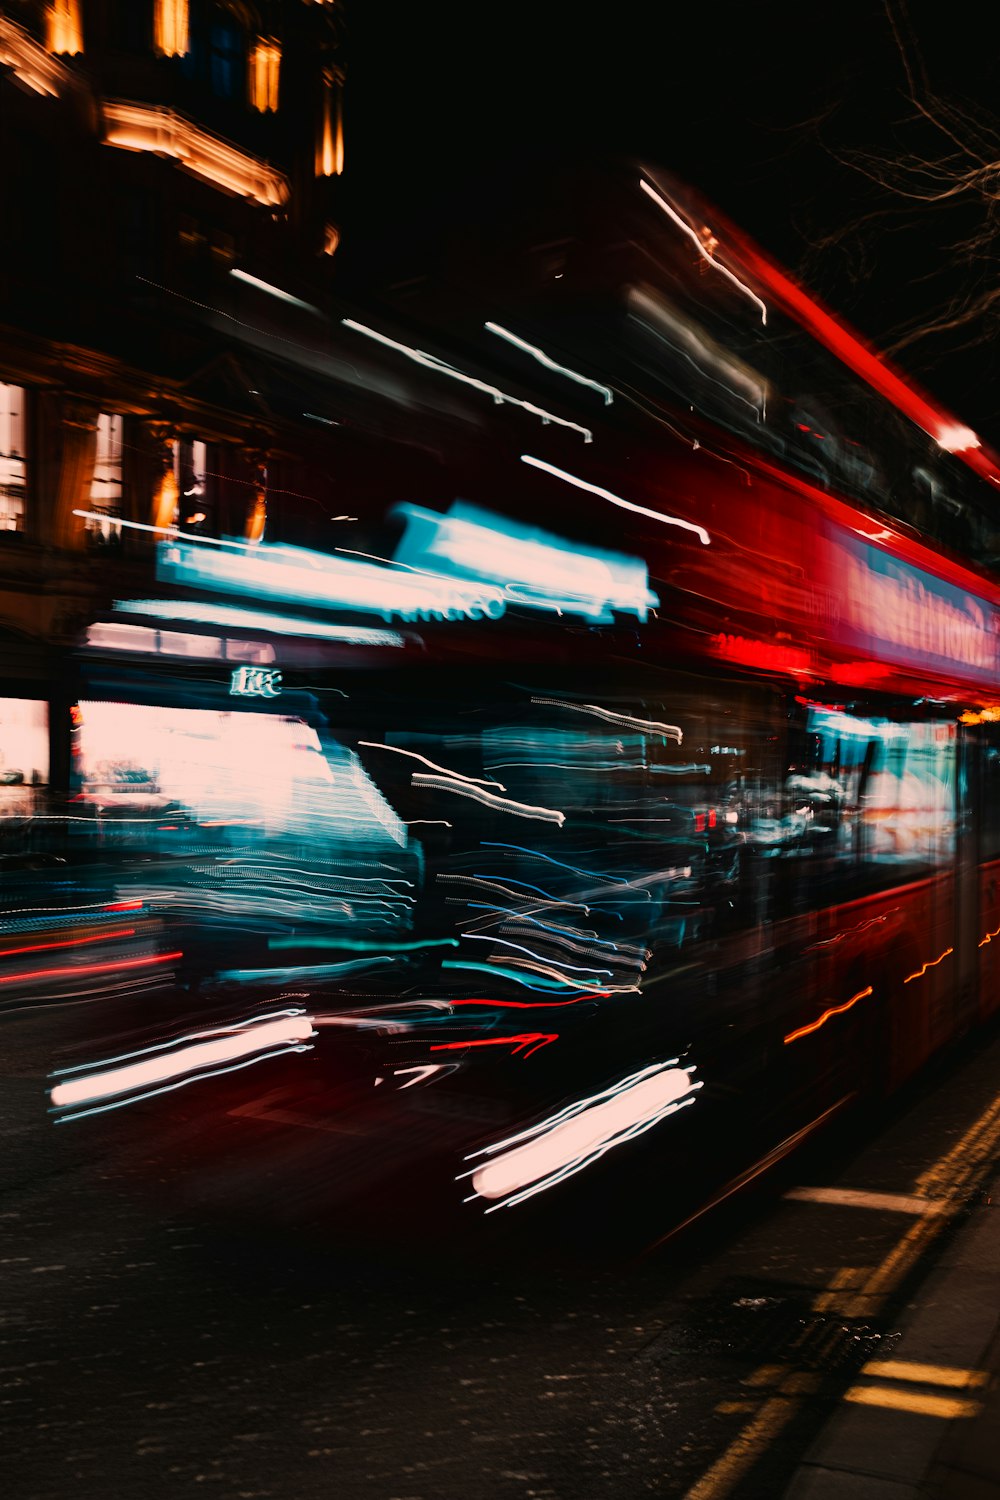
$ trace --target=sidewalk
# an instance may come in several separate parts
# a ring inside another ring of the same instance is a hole
[[[902,1333],[888,1358],[865,1365],[836,1412],[806,1454],[781,1500],[1000,1500],[1000,1175],[996,1177],[959,1228],[896,1325]]]

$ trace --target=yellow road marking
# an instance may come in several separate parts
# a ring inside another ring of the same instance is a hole
[[[788,1371],[788,1366],[780,1364],[762,1365],[749,1376],[740,1382],[748,1386],[757,1387],[768,1385],[776,1385]]]
[[[894,1248],[874,1270],[859,1290],[851,1295],[842,1295],[838,1302],[838,1308],[844,1316],[870,1316],[886,1296],[914,1266],[929,1244],[940,1232],[946,1221],[945,1214],[920,1219],[914,1222]]]
[[[856,1289],[863,1286],[872,1273],[872,1266],[863,1267],[844,1267],[834,1273],[830,1279],[829,1289],[816,1295],[812,1304],[812,1310],[819,1312],[837,1311],[842,1303],[842,1294],[845,1289]]]
[[[867,1376],[916,1382],[958,1388],[982,1387],[989,1381],[989,1373],[985,1371],[893,1359],[869,1361],[862,1369],[861,1374]]]
[[[934,1214],[948,1211],[948,1205],[941,1200],[922,1196],[879,1192],[857,1189],[800,1186],[789,1190],[783,1195],[786,1200],[809,1202],[839,1206],[867,1208],[918,1215]]]
[[[821,1380],[819,1376],[809,1371],[791,1371],[782,1382],[780,1388],[781,1392],[786,1395],[806,1395],[813,1394],[820,1388]]]
[[[958,1187],[966,1182],[981,1157],[991,1154],[1000,1135],[1000,1095],[998,1095],[955,1145],[920,1176],[914,1186],[914,1194],[930,1197],[948,1197],[955,1193]]]
[[[844,1316],[872,1315],[958,1209],[954,1200],[975,1176],[979,1166],[991,1155],[1000,1136],[1000,1098],[999,1094],[957,1143],[918,1178],[913,1195],[947,1201],[916,1220],[876,1268],[845,1267],[832,1275],[829,1288],[814,1297],[814,1311],[838,1310]],[[780,1390],[789,1394],[770,1397],[722,1455],[686,1493],[684,1500],[723,1500],[802,1405],[802,1398],[818,1387],[819,1379],[804,1372],[789,1371],[782,1380]],[[843,1400],[942,1417],[971,1417],[981,1409],[981,1403],[967,1398],[948,1397],[883,1386],[853,1386],[845,1394]],[[905,1373],[901,1370],[951,1371],[951,1367],[925,1366],[905,1361],[871,1361],[862,1372],[922,1382],[925,1376]],[[742,1383],[755,1387],[775,1384],[786,1366],[764,1365]],[[978,1385],[981,1372],[965,1371],[965,1387]],[[958,1384],[953,1379],[933,1377],[936,1384]]]
[[[932,1395],[894,1387],[874,1386],[854,1386],[845,1393],[843,1399],[855,1403],[890,1408],[925,1415],[949,1419],[975,1416],[981,1409],[981,1402],[963,1398]]]
[[[766,1401],[756,1416],[709,1470],[701,1477],[687,1493],[685,1500],[714,1500],[730,1491],[773,1441],[775,1437],[797,1410],[799,1402],[778,1396]]]

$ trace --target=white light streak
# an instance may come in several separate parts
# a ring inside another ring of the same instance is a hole
[[[532,967],[540,966],[544,969],[548,961],[543,956],[519,943],[490,934],[470,934],[465,934],[466,940],[475,940],[493,943],[514,949],[528,956],[533,962]],[[609,969],[597,968],[592,965],[580,966],[564,963],[563,968],[578,973],[584,973],[602,975],[613,977],[613,971]]]
[[[573,703],[566,700],[537,696],[533,696],[531,700],[534,703],[564,708],[590,714],[613,723],[651,733],[661,734],[681,745],[683,738],[682,729],[678,726],[656,721],[646,721],[633,716],[622,714],[594,705]]]
[[[475,1167],[470,1174],[476,1194],[493,1202],[488,1212],[523,1201],[593,1163],[613,1147],[636,1137],[688,1102],[700,1084],[692,1082],[689,1070],[677,1066],[677,1058],[665,1063],[651,1065],[595,1095],[566,1106],[563,1110],[518,1134],[472,1153],[467,1159],[482,1155],[493,1158]]]
[[[399,1078],[409,1074],[417,1075],[409,1078],[405,1083],[399,1084],[400,1091],[426,1081],[431,1077],[447,1069],[447,1065],[439,1064],[425,1065],[396,1069],[393,1076]]]
[[[164,1082],[221,1062],[233,1062],[276,1045],[304,1042],[314,1034],[311,1016],[300,1015],[286,1016],[256,1024],[251,1022],[216,1032],[196,1034],[213,1039],[199,1042],[159,1057],[150,1057],[99,1073],[57,1084],[49,1092],[54,1107],[65,1107],[127,1093],[136,1088]]]
[[[241,269],[235,267],[230,269],[230,275],[243,282],[253,286],[286,303],[319,315],[321,310],[309,303]]]
[[[501,390],[496,387],[460,371],[431,355],[395,340],[350,318],[344,318],[342,324],[393,349],[425,367],[475,388],[490,396],[499,404],[505,403],[517,406],[540,418],[544,424],[552,423],[580,433],[588,444],[594,440],[591,430]]]
[[[172,541],[177,539],[188,540],[205,545],[234,548],[246,552],[254,552],[258,549],[255,544],[225,539],[218,539],[210,536],[184,532],[173,526],[158,526],[116,517],[115,525],[148,533],[154,533]],[[72,514],[77,517],[87,519],[108,520],[104,512],[81,509],[74,509]]]
[[[679,215],[665,199],[645,180],[640,179],[640,187],[682,231],[693,243],[701,256],[750,299],[761,311],[761,322],[766,325],[767,321],[767,308],[765,303],[727,267],[713,257],[703,239],[685,219]]]
[[[613,393],[609,388],[558,363],[540,349],[524,340],[510,331],[495,323],[487,320],[485,327],[513,345],[528,353],[546,367],[557,373],[564,375],[576,383],[592,388],[604,397],[606,406],[613,403]]]
[[[521,461],[550,474],[576,487],[606,500],[616,506],[665,524],[679,527],[692,532],[707,546],[711,544],[710,534],[702,527],[678,517],[670,516],[645,506],[628,501],[601,487],[593,484],[530,455],[520,454]]]
[[[498,787],[501,792],[507,790],[504,785],[490,778],[481,778],[469,776],[445,768],[416,752],[381,742],[358,741],[359,745],[388,751],[416,759],[435,772],[439,772],[451,778],[464,782]],[[422,821],[444,821],[442,820],[418,820]]]
[[[499,810],[518,816],[556,823],[561,827],[565,821],[565,813],[545,807],[520,803],[511,799],[498,797],[483,788],[457,782],[449,777],[414,773],[412,779],[412,785],[433,787],[471,797]]]

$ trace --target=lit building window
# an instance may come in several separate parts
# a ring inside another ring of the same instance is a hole
[[[205,442],[195,439],[182,438],[174,446],[174,470],[178,488],[178,506],[176,519],[181,530],[201,532],[210,530],[210,509],[208,491],[208,451]]]
[[[248,511],[245,536],[247,541],[254,544],[258,543],[263,539],[267,518],[267,466],[261,461],[256,467],[257,471],[254,486],[253,497]]]
[[[24,522],[25,485],[24,434],[24,389],[18,386],[0,382],[0,531],[23,531]]]
[[[258,37],[252,46],[249,59],[249,97],[251,106],[262,112],[277,111],[278,105],[281,50],[279,43],[272,38]]]
[[[97,420],[94,470],[90,490],[90,510],[98,514],[87,518],[85,524],[89,543],[97,548],[120,545],[123,483],[122,474],[122,441],[123,419],[120,415],[101,413]]]
[[[317,151],[316,171],[318,175],[326,176],[341,175],[344,169],[344,143],[342,93],[342,76],[334,69],[325,69],[323,76],[323,96],[321,128]]]
[[[178,461],[178,439],[165,436],[160,452],[161,472],[153,498],[151,517],[152,525],[159,531],[166,531],[176,526],[178,509],[178,482],[176,473]],[[165,425],[158,423],[153,426],[161,430]]]
[[[154,15],[154,48],[159,55],[170,57],[184,56],[189,51],[189,31],[188,0],[155,0]]]
[[[83,53],[83,39],[80,9],[80,0],[55,0],[46,8],[46,46],[52,54],[76,55]]]

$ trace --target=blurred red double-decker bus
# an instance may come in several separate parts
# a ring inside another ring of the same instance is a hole
[[[241,604],[298,600],[297,624],[265,625],[284,690],[307,687],[322,703],[332,776],[358,773],[357,828],[377,801],[382,835],[364,890],[351,828],[342,826],[309,898],[310,923],[288,919],[267,938],[269,965],[215,976],[309,1016],[313,1030],[262,1115],[348,1110],[387,1143],[379,1167],[413,1161],[423,1121],[448,1119],[456,1191],[491,1211],[575,1181],[574,1192],[640,1151],[662,1153],[701,1191],[732,1152],[763,1153],[855,1099],[887,1095],[1000,1006],[1000,527],[993,521],[1000,470],[985,443],[892,368],[711,207],[667,174],[637,165],[604,169],[497,223],[440,278],[425,277],[340,321],[338,339],[379,351],[399,395],[392,439],[364,451],[351,476],[363,524],[336,565],[257,547],[252,568],[214,552],[209,580],[196,546],[173,545],[166,582]],[[316,638],[321,620],[357,623],[359,631],[298,667],[296,630]],[[340,914],[323,928],[322,901]]]

